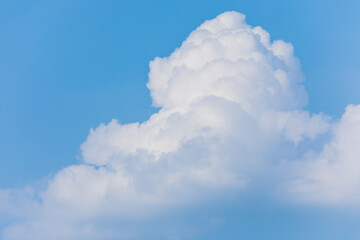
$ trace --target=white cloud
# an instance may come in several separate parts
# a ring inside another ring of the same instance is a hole
[[[291,191],[299,200],[311,203],[326,204],[350,204],[359,203],[360,199],[360,106],[349,105],[339,122],[334,124],[333,128],[331,141],[324,146],[322,151],[309,159],[303,160],[305,167],[302,171],[300,177],[295,181],[291,187]]]
[[[304,199],[315,199],[320,201],[324,198],[339,201],[355,195],[359,185],[356,159],[359,154],[355,141],[359,135],[359,107],[351,106],[338,124],[332,125],[329,117],[322,114],[311,114],[303,109],[307,103],[307,95],[302,84],[304,78],[291,44],[278,40],[272,42],[268,33],[260,27],[251,27],[245,21],[245,16],[236,12],[226,12],[204,23],[190,34],[183,44],[168,57],[155,59],[151,62],[148,85],[154,104],[161,110],[142,123],[120,124],[116,119],[91,131],[88,137],[81,147],[83,163],[67,167],[59,172],[50,180],[46,189],[39,194],[41,201],[34,202],[36,214],[27,214],[21,223],[13,225],[5,230],[4,239],[110,239],[120,233],[98,228],[94,223],[105,218],[116,218],[121,219],[150,216],[157,212],[199,202],[205,199],[241,192],[245,194],[259,178],[268,178],[269,188],[275,188],[286,180],[291,182],[286,189]],[[317,150],[306,146],[320,144],[322,135],[331,133],[333,127],[335,136],[318,155],[309,153]],[[299,178],[293,181],[287,173],[294,159],[302,159],[295,172]],[[310,161],[304,158],[311,155],[316,157]],[[40,231],[46,227],[50,231]],[[279,176],[278,169],[283,169]]]
[[[319,115],[311,116],[306,112],[299,110],[306,104],[307,96],[301,83],[302,77],[298,60],[294,57],[292,45],[281,41],[270,42],[269,34],[259,27],[253,28],[245,23],[244,15],[234,12],[227,12],[213,20],[207,21],[194,31],[190,35],[169,57],[156,59],[150,63],[149,86],[154,104],[162,109],[146,122],[122,125],[115,120],[92,131],[82,147],[84,162],[102,167],[94,172],[104,171],[107,178],[102,187],[89,187],[90,193],[94,194],[94,189],[99,189],[99,198],[107,198],[115,192],[120,195],[111,197],[132,203],[140,198],[147,204],[152,201],[161,205],[175,201],[186,201],[200,191],[228,188],[235,190],[243,188],[250,179],[248,172],[262,161],[269,161],[268,157],[282,141],[292,141],[296,143],[307,137],[312,139],[327,129],[326,119]],[[68,175],[60,174],[54,186],[64,187],[63,182],[68,181]],[[80,183],[71,182],[68,188],[72,189]],[[114,190],[106,191],[110,184]],[[87,181],[80,177],[77,181]],[[69,196],[71,200],[78,198]]]

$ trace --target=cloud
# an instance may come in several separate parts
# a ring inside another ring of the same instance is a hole
[[[20,221],[4,229],[4,239],[129,239],[126,230],[116,230],[118,226],[109,229],[101,225],[102,221],[148,218],[162,212],[200,203],[207,199],[218,199],[254,191],[274,192],[281,186],[283,193],[311,202],[339,202],[357,197],[356,193],[359,186],[357,157],[360,153],[356,146],[360,129],[359,106],[349,106],[342,119],[334,124],[329,117],[323,114],[312,114],[303,110],[307,103],[307,94],[302,84],[304,77],[298,60],[294,55],[293,46],[281,40],[271,41],[268,33],[260,27],[251,27],[245,21],[245,16],[236,12],[226,12],[202,24],[168,57],[154,59],[150,64],[149,80],[148,85],[154,104],[160,110],[143,123],[122,124],[115,120],[91,130],[88,137],[81,147],[83,163],[66,167],[57,173],[48,183],[46,189],[37,193],[38,200],[27,201],[29,206],[34,206],[34,213],[20,217]],[[5,193],[0,199],[9,199]]]
[[[73,190],[77,194],[94,199],[106,198],[115,193],[119,194],[110,198],[132,203],[142,199],[143,203],[156,205],[179,204],[204,196],[204,192],[228,189],[235,191],[246,187],[251,172],[265,161],[269,161],[275,149],[285,141],[297,143],[307,138],[313,138],[326,130],[328,126],[325,118],[320,115],[311,116],[306,112],[299,110],[306,105],[307,98],[306,93],[301,83],[303,79],[298,60],[294,57],[292,45],[281,41],[270,42],[269,34],[259,27],[253,28],[245,23],[244,15],[234,12],[227,12],[213,20],[207,21],[194,31],[190,35],[169,57],[157,58],[150,63],[150,69],[148,86],[155,105],[161,110],[144,123],[120,124],[115,120],[92,131],[82,147],[84,162],[98,166],[99,170],[85,170],[85,166],[73,171],[94,171],[98,174],[103,171],[106,179],[101,187],[89,186],[89,193]],[[58,175],[54,185],[63,187],[69,175]],[[68,192],[83,181],[87,182],[84,177],[70,183],[64,191]],[[80,206],[83,199],[69,195],[70,200],[78,199]],[[99,189],[99,194],[93,197],[94,189]]]
[[[300,177],[292,185],[291,192],[301,201],[320,204],[343,204],[352,205],[360,202],[360,111],[360,106],[349,105],[344,114],[338,123],[333,124],[332,135],[331,139],[323,148],[319,153],[312,154],[311,159],[301,159],[304,165]]]

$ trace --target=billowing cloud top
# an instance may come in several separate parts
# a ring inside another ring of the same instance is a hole
[[[194,31],[190,35],[183,43],[181,47],[177,49],[167,58],[157,58],[150,63],[150,70],[148,86],[154,101],[154,105],[166,109],[172,109],[187,106],[206,97],[216,97],[239,104],[245,110],[251,112],[267,109],[276,110],[288,110],[304,106],[306,102],[306,94],[299,82],[302,80],[298,62],[293,55],[293,47],[289,44],[280,41],[270,42],[269,34],[260,27],[253,28],[246,24],[244,15],[234,12],[227,12],[212,20],[207,21]]]
[[[57,173],[49,182],[45,191],[35,194],[40,199],[29,203],[37,214],[25,213],[20,224],[11,226],[4,231],[4,239],[79,239],[91,236],[96,239],[106,239],[105,235],[92,228],[74,231],[71,226],[108,217],[123,218],[148,216],[167,209],[200,202],[207,198],[241,194],[246,195],[247,191],[282,192],[282,197],[312,203],[339,203],[358,200],[360,166],[357,159],[360,154],[358,145],[360,133],[360,106],[349,106],[341,120],[334,123],[324,114],[311,114],[303,109],[307,103],[307,95],[302,84],[303,77],[298,59],[294,55],[292,45],[279,40],[271,41],[268,33],[260,27],[251,27],[245,21],[245,16],[236,12],[226,12],[204,23],[190,34],[188,38],[168,57],[154,59],[150,64],[149,81],[147,85],[150,90],[154,106],[161,108],[144,123],[120,124],[116,119],[91,131],[87,139],[81,146],[83,163],[67,167]],[[38,232],[45,226],[61,226],[66,230],[57,235],[51,232]],[[2,199],[20,198],[10,191],[2,191]],[[258,182],[266,182],[265,186],[259,186]]]

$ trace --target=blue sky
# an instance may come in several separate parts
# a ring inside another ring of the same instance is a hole
[[[189,33],[206,20],[211,19],[225,11],[237,11],[246,15],[246,20],[249,25],[262,27],[270,33],[272,39],[280,39],[292,43],[306,78],[304,84],[309,96],[309,103],[305,109],[312,113],[324,112],[336,119],[340,118],[348,104],[359,104],[360,51],[359,2],[354,0],[334,1],[315,0],[291,1],[282,0],[274,1],[265,0],[245,1],[240,0],[204,1],[195,0],[175,1],[51,1],[6,1],[0,1],[0,159],[2,163],[0,170],[0,189],[17,188],[37,183],[55,174],[58,170],[81,161],[80,145],[85,141],[91,129],[115,119],[122,123],[143,122],[158,109],[151,107],[151,98],[146,85],[148,81],[149,62],[156,57],[168,56],[185,40]],[[241,207],[237,210],[218,207],[214,213],[201,212],[200,215],[220,215],[227,221],[210,236],[215,231],[204,227],[205,239],[218,239],[225,235],[227,240],[243,236],[247,239],[263,239],[273,235],[275,239],[355,239],[360,233],[356,228],[360,215],[338,210],[319,209],[315,211],[293,207],[285,208],[266,203],[269,207]],[[188,212],[177,218],[172,217],[175,226],[194,218]],[[256,231],[260,223],[262,231]]]

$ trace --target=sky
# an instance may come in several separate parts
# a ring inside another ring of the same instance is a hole
[[[61,239],[143,239],[144,235],[152,239],[311,239],[357,239],[360,233],[357,227],[360,220],[358,188],[358,155],[359,107],[360,49],[359,4],[356,0],[334,1],[192,1],[60,1],[0,1],[0,158],[2,165],[0,169],[0,226],[3,239],[49,239],[59,229],[66,233]],[[246,15],[246,21],[238,14],[223,15],[225,20],[215,20],[207,29],[224,29],[221,33],[208,36],[195,28],[226,11],[235,11]],[[71,212],[76,209],[70,226],[66,225],[67,219],[54,211],[59,205]],[[293,45],[266,43],[266,34],[254,26],[259,26],[271,35],[271,41],[280,39]],[[225,33],[229,30],[236,31],[247,29],[248,35],[233,39]],[[37,236],[28,229],[51,229],[42,236]],[[90,203],[82,208],[83,199],[71,191],[81,191]],[[98,198],[96,188],[101,192],[103,181],[108,190],[102,198]],[[234,79],[245,76],[240,85],[226,79]],[[221,47],[210,41],[198,42],[201,38],[219,41]],[[285,91],[274,79],[287,82]],[[209,55],[194,46],[203,46]],[[133,189],[126,185],[129,181],[136,185]],[[258,51],[267,57],[258,57]],[[132,124],[146,121],[144,125]],[[256,64],[247,59],[254,58]]]

